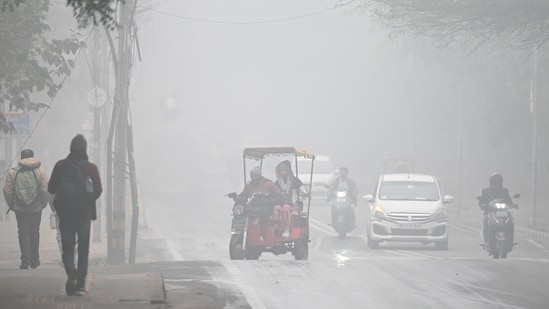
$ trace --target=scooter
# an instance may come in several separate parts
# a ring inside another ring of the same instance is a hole
[[[337,191],[333,197],[331,214],[332,218],[332,226],[338,234],[340,238],[345,238],[349,232],[351,232],[356,226],[354,218],[355,218],[352,200],[347,191]]]
[[[495,259],[503,258],[507,258],[507,255],[517,243],[514,243],[514,218],[511,209],[515,208],[518,209],[518,205],[512,202],[506,202],[502,199],[495,199],[483,208],[487,212],[486,217],[488,230],[480,232],[484,243],[480,245]],[[516,194],[512,197],[516,199],[520,197],[520,194]]]

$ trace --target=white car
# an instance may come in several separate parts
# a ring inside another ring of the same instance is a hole
[[[368,246],[373,249],[378,248],[380,242],[388,241],[434,243],[437,250],[448,250],[448,219],[444,205],[453,201],[453,197],[448,195],[442,196],[438,182],[434,176],[422,174],[385,174],[381,175],[373,195],[366,195],[362,198],[369,202],[370,212],[368,220]]]

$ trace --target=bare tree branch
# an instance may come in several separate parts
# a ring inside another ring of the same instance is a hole
[[[385,24],[398,33],[406,33],[433,38],[439,47],[443,47],[463,43],[474,50],[484,45],[494,45],[501,47],[519,49],[526,49],[539,48],[549,40],[549,1],[545,0],[404,0],[362,0],[361,6],[371,11]]]

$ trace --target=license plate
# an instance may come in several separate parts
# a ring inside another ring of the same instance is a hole
[[[416,223],[400,223],[398,224],[399,228],[413,229],[418,228],[419,228],[422,226]]]
[[[505,211],[497,211],[496,214],[497,217],[507,217],[508,215],[509,214]]]

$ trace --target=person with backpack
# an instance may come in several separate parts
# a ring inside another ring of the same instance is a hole
[[[10,210],[15,212],[18,229],[18,236],[21,253],[21,260],[20,269],[36,268],[40,265],[39,252],[40,237],[39,233],[42,214],[42,210],[47,206],[49,199],[49,194],[47,190],[48,182],[48,176],[46,170],[41,166],[41,162],[35,158],[33,150],[29,149],[21,150],[21,159],[16,167],[10,169],[6,177],[3,191],[6,202]]]
[[[53,205],[59,218],[59,229],[61,234],[62,250],[62,260],[67,276],[65,287],[67,295],[73,295],[82,296],[86,295],[86,280],[88,269],[91,221],[96,219],[96,201],[102,193],[102,187],[99,172],[97,166],[88,160],[87,151],[87,141],[83,135],[77,134],[72,140],[70,146],[70,153],[66,158],[59,161],[54,166],[48,186],[49,193],[55,194]],[[75,262],[75,247],[78,241],[78,258]]]

